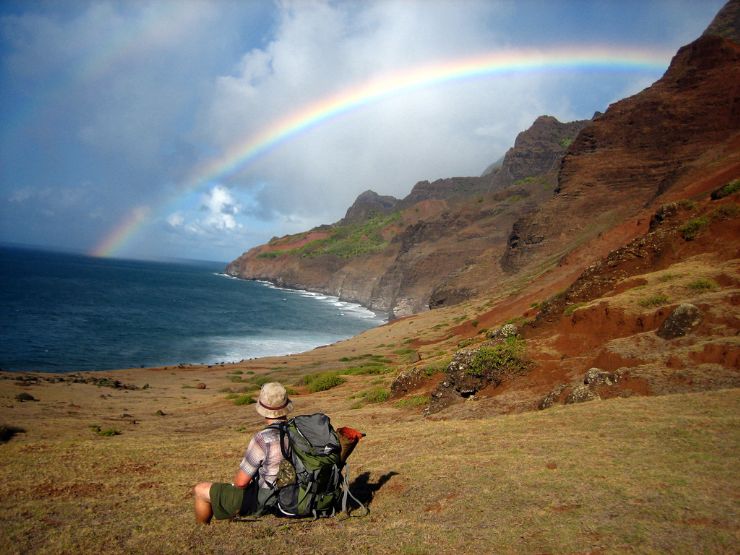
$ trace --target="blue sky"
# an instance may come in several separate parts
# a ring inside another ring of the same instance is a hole
[[[338,220],[357,195],[367,189],[403,197],[418,180],[477,174],[509,148],[517,134],[543,113],[565,120],[589,118],[594,112],[651,84],[662,72],[535,73],[476,80],[417,90],[369,105],[310,129],[229,175],[190,190],[184,185],[199,165],[297,109],[374,77],[443,60],[525,48],[547,49],[601,45],[670,53],[698,37],[724,2],[712,0],[643,0],[369,1],[365,2],[181,0],[163,1],[3,1],[0,12],[0,242],[91,252],[136,214],[139,223],[112,253],[117,256],[144,258],[186,257],[225,261],[270,238]]]

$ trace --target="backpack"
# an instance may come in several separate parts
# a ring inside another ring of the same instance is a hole
[[[287,516],[306,517],[333,516],[341,503],[342,512],[346,512],[348,495],[359,503],[349,491],[349,470],[344,476],[342,471],[345,466],[341,459],[341,449],[339,437],[332,426],[328,416],[322,413],[297,416],[286,422],[273,424],[267,427],[279,430],[281,447],[285,461],[281,465],[281,470],[275,485],[277,490],[277,506],[280,512]]]

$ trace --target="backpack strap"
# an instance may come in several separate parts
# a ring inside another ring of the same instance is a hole
[[[358,515],[363,517],[369,515],[369,508],[364,505],[351,493],[349,485],[349,479],[350,471],[349,464],[346,462],[344,467],[345,471],[344,478],[342,486],[343,491],[342,502],[342,513],[349,515],[347,510],[348,502],[348,497],[355,501],[364,511],[362,515]]]
[[[283,456],[285,460],[290,460],[290,457],[286,450],[285,443],[285,439],[287,435],[289,442],[290,438],[287,431],[288,422],[279,422],[271,424],[265,428],[265,430],[272,429],[279,431],[280,435],[280,443],[281,451]]]

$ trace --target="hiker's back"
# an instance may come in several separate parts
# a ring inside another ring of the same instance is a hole
[[[280,487],[278,494],[278,508],[285,514],[291,516],[328,516],[334,513],[341,500],[343,483],[340,454],[341,449],[339,438],[331,424],[328,416],[321,413],[298,416],[285,423],[270,426],[288,441],[289,449],[282,452],[293,468],[296,477],[291,483],[285,483],[279,475],[276,480]]]

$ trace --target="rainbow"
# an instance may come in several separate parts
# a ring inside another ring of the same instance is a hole
[[[450,82],[527,73],[567,71],[637,72],[653,73],[665,71],[672,53],[618,47],[580,46],[576,48],[562,48],[545,51],[527,50],[499,52],[463,59],[456,59],[385,74],[308,104],[283,118],[275,120],[254,134],[236,142],[219,156],[197,167],[185,184],[178,189],[177,199],[209,183],[228,178],[268,152],[309,130],[347,113],[391,97]],[[145,223],[129,216],[110,233],[91,253],[100,256],[110,256],[136,233],[136,226]]]
[[[145,224],[151,209],[144,206],[138,206],[129,212],[125,218],[95,247],[87,253],[91,256],[98,257],[111,257]]]

